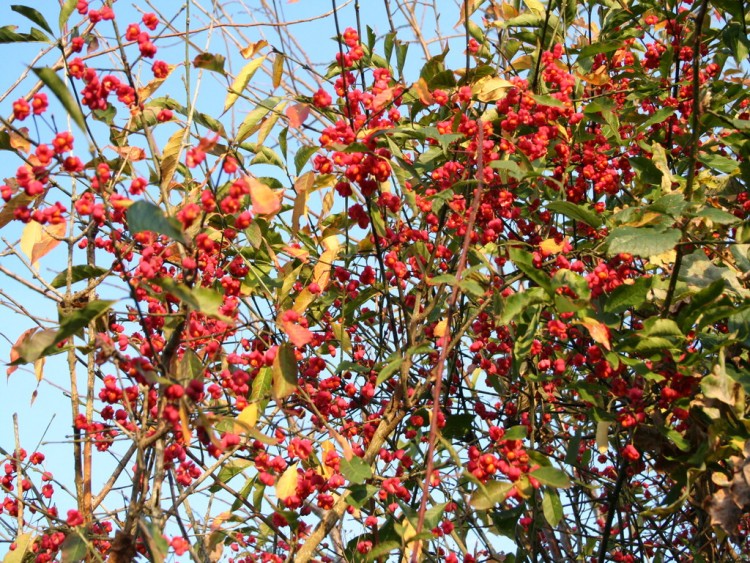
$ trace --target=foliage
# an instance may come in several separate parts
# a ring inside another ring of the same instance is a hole
[[[437,36],[443,51],[434,54],[410,3],[395,2],[415,40],[409,43],[389,1],[383,2],[392,31],[382,34],[363,24],[358,7],[334,10],[330,65],[316,73],[284,24],[280,41],[237,42],[224,54],[199,49],[192,36],[211,30],[226,13],[203,7],[207,29],[190,30],[192,3],[180,28],[177,18],[149,13],[129,20],[114,1],[98,6],[66,0],[58,14],[19,5],[12,8],[30,29],[0,27],[0,41],[14,45],[37,42],[61,49],[58,61],[29,69],[40,82],[12,103],[12,116],[2,122],[0,149],[19,166],[1,188],[0,227],[20,236],[3,257],[24,262],[27,276],[0,264],[4,277],[32,288],[58,311],[58,319],[11,336],[10,385],[28,364],[40,381],[51,378],[48,362],[67,375],[56,384],[70,405],[72,483],[65,483],[42,450],[27,454],[18,440],[7,444],[1,518],[10,548],[6,561],[159,561],[182,556],[198,561],[536,561],[739,560],[749,556],[750,427],[747,393],[750,337],[748,151],[747,16],[742,2],[560,2],[477,0],[460,3],[459,37]],[[198,95],[203,80],[219,79],[226,93],[220,103]],[[109,452],[117,462],[113,475],[102,478],[94,469]],[[31,316],[19,301],[3,291],[8,311]],[[167,47],[172,37],[180,37],[180,53]]]

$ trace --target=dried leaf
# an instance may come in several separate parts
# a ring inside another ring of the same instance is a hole
[[[513,83],[507,80],[495,77],[488,76],[477,81],[472,87],[473,95],[482,102],[495,102],[505,97],[509,89],[513,87]]]
[[[110,148],[120,156],[120,157],[132,162],[143,160],[146,158],[146,153],[142,148],[138,147],[130,146],[126,146],[118,147],[110,145],[106,148]]]
[[[260,40],[244,48],[240,52],[241,56],[246,59],[252,58],[254,56],[262,49],[267,46],[268,46],[268,42],[265,40]]]

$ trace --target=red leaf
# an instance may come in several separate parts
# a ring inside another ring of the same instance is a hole
[[[284,111],[288,119],[289,126],[293,128],[300,128],[309,115],[310,111],[309,107],[303,104],[296,104],[289,107]]]

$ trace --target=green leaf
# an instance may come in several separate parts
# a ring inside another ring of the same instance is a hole
[[[529,475],[546,485],[557,488],[569,488],[571,485],[570,481],[566,473],[560,469],[550,466],[546,467],[542,467],[529,473]]]
[[[71,268],[71,284],[88,279],[99,277],[110,272],[107,269],[89,265],[78,265]],[[51,282],[52,287],[57,288],[61,288],[67,285],[68,274],[67,270],[57,275]]]
[[[16,32],[17,26],[11,25],[0,27],[0,43],[33,42],[42,42],[49,43],[50,39],[41,31],[32,27],[29,33],[20,33]]]
[[[73,530],[66,538],[61,545],[62,557],[62,563],[76,563],[85,558],[88,552],[88,547],[86,541],[77,533]]]
[[[129,207],[127,211],[127,220],[130,230],[133,234],[145,231],[150,231],[156,233],[165,235],[181,243],[187,244],[179,223],[176,219],[167,217],[159,206],[144,200],[139,200]]]
[[[609,256],[621,253],[627,253],[644,257],[659,255],[675,248],[681,237],[681,232],[674,228],[663,230],[645,227],[641,228],[624,226],[615,228],[607,238]]]
[[[676,110],[670,107],[666,107],[658,110],[648,118],[641,124],[641,127],[646,128],[651,126],[655,124],[664,122],[667,118],[674,114]]]
[[[738,170],[740,163],[736,160],[717,154],[700,153],[697,157],[697,160],[709,167],[724,173],[731,174]]]
[[[297,375],[297,362],[293,347],[288,343],[280,344],[272,369],[272,395],[276,400],[280,400],[290,395],[296,390],[298,382]]]
[[[490,510],[496,505],[504,501],[509,491],[514,486],[512,482],[498,481],[490,481],[485,484],[480,486],[471,496],[470,503],[476,510]]]
[[[33,68],[32,70],[37,76],[50,90],[61,103],[71,118],[82,131],[86,132],[86,128],[85,119],[81,109],[62,80],[52,68]]]
[[[299,175],[304,167],[312,156],[318,151],[318,147],[314,146],[304,146],[299,148],[294,158],[295,167],[297,175]]]
[[[60,327],[55,337],[55,344],[59,343],[73,335],[89,325],[90,322],[103,315],[109,310],[116,300],[97,300],[87,303],[83,308],[78,309],[71,313],[65,314],[60,323]]]
[[[543,513],[548,523],[554,528],[559,524],[563,516],[563,510],[561,501],[559,495],[556,490],[552,489],[545,490],[542,502]]]
[[[523,425],[516,425],[506,430],[506,431],[503,437],[504,440],[521,440],[526,438],[528,434],[528,428]]]
[[[376,387],[377,387],[387,380],[398,371],[403,361],[402,357],[397,357],[391,361],[382,368],[378,374],[376,381]]]
[[[17,536],[15,540],[16,546],[15,550],[7,552],[3,560],[3,563],[23,563],[25,556],[32,544],[33,536],[29,533],[24,533]]]
[[[441,431],[443,436],[447,439],[460,439],[465,437],[472,428],[472,424],[474,417],[472,414],[456,414],[446,416],[445,424]]]
[[[225,74],[224,68],[225,58],[223,55],[204,52],[197,55],[194,59],[192,64],[196,68],[200,68],[223,74]]]
[[[584,206],[565,201],[553,201],[546,205],[547,209],[553,212],[558,213],[570,218],[587,224],[592,227],[597,228],[602,225],[602,220],[601,216],[592,210]]]
[[[355,456],[350,460],[343,458],[340,459],[340,470],[343,476],[352,483],[361,484],[372,477],[372,469],[362,458]]]
[[[235,141],[240,144],[254,132],[254,128],[272,111],[276,108],[280,101],[279,97],[269,97],[248,113],[240,124]]]
[[[10,9],[22,15],[52,35],[53,32],[43,15],[38,11],[31,7],[20,5],[11,5]]]
[[[646,302],[653,280],[649,278],[639,278],[632,284],[623,284],[614,289],[604,303],[604,311],[607,313],[620,313],[632,307],[637,309]]]
[[[18,350],[19,358],[11,363],[14,365],[25,363],[31,363],[48,354],[45,352],[52,347],[56,342],[56,336],[57,332],[53,329],[46,329],[33,334],[19,345]]]
[[[549,293],[551,290],[551,281],[548,274],[534,266],[532,262],[533,258],[531,254],[518,248],[509,248],[509,256],[514,265],[530,279]]]
[[[141,520],[144,525],[143,528],[145,538],[145,542],[149,552],[150,556],[148,560],[153,563],[163,563],[169,549],[169,545],[158,524]]]
[[[237,100],[239,96],[244,90],[253,76],[262,65],[266,59],[266,56],[262,56],[248,62],[238,74],[232,84],[225,100],[224,111],[228,111],[234,104]]]
[[[346,503],[360,510],[373,495],[380,490],[379,487],[371,485],[361,484],[359,485],[354,485],[349,488],[350,494],[346,496]]]
[[[65,1],[61,8],[59,18],[59,27],[60,31],[62,31],[71,15],[76,8],[77,4],[77,0],[65,0]]]
[[[220,483],[226,484],[237,475],[241,474],[244,470],[253,465],[253,463],[249,460],[238,458],[233,458],[226,462],[221,468],[216,478],[216,480]],[[211,486],[209,490],[213,493],[220,491],[223,488],[218,483]]]

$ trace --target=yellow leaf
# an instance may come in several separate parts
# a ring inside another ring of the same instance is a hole
[[[292,308],[296,312],[301,314],[305,312],[310,304],[314,301],[316,296],[310,292],[308,288],[304,288],[298,295],[296,299]]]
[[[171,136],[165,147],[162,156],[161,167],[161,179],[160,186],[163,190],[169,187],[179,162],[179,156],[182,149],[182,145],[184,136],[184,129],[180,129]]]
[[[273,63],[272,80],[274,89],[279,87],[282,78],[284,59],[284,55],[281,53],[276,53],[275,58]]]
[[[538,0],[524,0],[524,2],[534,15],[541,17],[545,17],[545,8],[543,4]]]
[[[43,357],[38,359],[34,363],[34,370],[37,382],[40,382],[43,378],[43,371],[45,363],[45,358]]]
[[[251,78],[266,59],[266,55],[255,59],[246,64],[236,77],[231,86],[225,100],[224,111],[226,111],[232,107],[237,100],[239,96],[245,89]]]
[[[435,327],[433,333],[439,338],[444,337],[447,331],[447,319],[442,319],[444,320],[439,321]]]
[[[162,78],[156,78],[152,80],[147,84],[143,87],[138,89],[138,99],[141,103],[145,101],[152,96],[155,92],[164,82],[175,68],[175,65],[167,65],[168,67],[167,75]]]
[[[248,59],[252,57],[265,47],[268,46],[268,42],[265,40],[260,40],[242,49],[240,53],[243,58]]]
[[[297,462],[293,465],[288,467],[278,480],[275,487],[276,495],[278,499],[283,500],[296,493],[296,489],[298,481]]]
[[[475,82],[471,89],[476,98],[483,102],[495,102],[505,97],[508,90],[514,86],[510,81],[500,78],[487,76]]]
[[[237,429],[242,433],[246,433],[250,429],[256,426],[258,418],[258,404],[255,401],[244,408],[237,417],[235,427]]]
[[[563,239],[560,243],[556,242],[552,237],[541,242],[539,246],[542,252],[543,256],[547,256],[560,253],[564,249],[566,241]]]
[[[307,202],[309,193],[314,183],[314,171],[309,171],[298,178],[294,186],[296,193],[292,216],[292,233],[295,237],[299,229],[300,218],[307,215]]]
[[[252,210],[255,214],[271,216],[277,214],[281,209],[281,197],[283,197],[283,192],[276,192],[266,185],[254,178],[246,176],[245,180],[249,187],[252,204]]]
[[[140,147],[128,146],[124,146],[118,147],[110,145],[111,146],[106,147],[111,149],[119,155],[120,157],[129,161],[138,161],[146,159],[146,154],[144,150]]]
[[[191,432],[189,423],[189,419],[187,409],[184,402],[181,402],[179,409],[179,413],[181,424],[182,438],[186,443],[190,443],[191,439]]]
[[[297,387],[297,366],[295,353],[292,347],[287,342],[279,346],[272,368],[272,396],[278,401],[283,399],[294,393]]]
[[[324,237],[321,243],[325,250],[321,255],[318,262],[314,268],[313,273],[313,280],[323,291],[327,288],[330,281],[330,273],[332,265],[338,254],[340,246],[337,234],[333,234]]]
[[[44,227],[39,223],[35,221],[30,221],[26,226],[23,231],[20,243],[21,249],[29,258],[33,267],[37,269],[39,260],[57,246],[61,241],[60,239],[65,236],[66,227],[65,223],[51,225]]]
[[[597,422],[596,437],[596,443],[598,451],[602,454],[605,454],[608,450],[609,444],[608,440],[608,436],[609,428],[612,422],[602,421]]]
[[[662,172],[661,185],[662,191],[666,194],[672,192],[673,177],[669,166],[666,151],[659,143],[655,142],[652,145],[652,160],[657,169]]]

